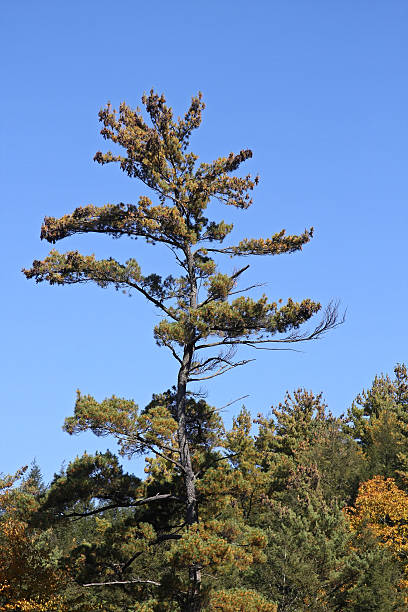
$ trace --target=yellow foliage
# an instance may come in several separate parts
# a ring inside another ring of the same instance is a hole
[[[167,555],[169,561],[181,567],[188,567],[198,562],[203,568],[212,567],[214,572],[227,572],[232,566],[244,570],[255,562],[262,562],[266,559],[263,552],[267,543],[265,535],[259,529],[243,526],[233,520],[219,520],[213,519],[193,526],[183,535],[182,539],[172,545]]]
[[[354,509],[349,509],[350,520],[353,528],[357,529],[361,526],[366,525],[371,528],[383,544],[390,548],[397,556],[405,557],[408,553],[408,494],[399,489],[392,478],[385,479],[381,476],[375,476],[374,478],[360,485]]]
[[[255,591],[248,589],[233,589],[229,590],[222,590],[213,592],[210,597],[209,605],[206,609],[206,612],[277,612],[277,608],[276,604],[269,602],[261,595]]]
[[[371,529],[379,539],[380,544],[389,548],[393,555],[404,563],[405,578],[400,583],[400,588],[408,590],[408,494],[398,488],[393,478],[385,478],[381,476],[376,476],[370,480],[360,485],[354,508],[349,508],[348,513],[352,529],[358,531],[362,528],[367,527]]]
[[[0,599],[9,598],[9,603],[0,604],[0,611],[1,611],[38,612],[56,611],[61,612],[67,610],[62,601],[59,597],[53,597],[49,600],[47,597],[47,601],[42,601],[41,598],[31,599],[15,599],[11,593],[8,593],[10,586],[5,583],[0,585]]]

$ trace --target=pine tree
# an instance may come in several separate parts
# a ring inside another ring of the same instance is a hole
[[[344,431],[345,425],[344,417],[334,417],[323,400],[322,395],[303,389],[299,389],[291,393],[287,392],[284,400],[276,407],[272,407],[272,415],[268,417],[258,415],[259,431],[256,444],[260,455],[260,463],[264,470],[268,471],[274,488],[278,490],[285,489],[289,474],[298,466],[315,466],[319,472],[321,488],[327,501],[336,500],[341,504],[348,503],[357,491],[357,486],[365,467],[363,456],[356,442]]]
[[[295,612],[302,610],[324,611],[337,609],[333,601],[333,591],[343,587],[342,571],[349,555],[350,532],[346,521],[341,510],[335,501],[326,502],[320,484],[319,474],[314,466],[297,466],[289,476],[284,490],[278,495],[265,495],[263,502],[257,509],[253,519],[264,527],[268,536],[267,559],[266,563],[250,568],[243,579],[273,601],[278,602],[278,610],[284,612]]]
[[[338,323],[336,306],[328,305],[318,326],[303,333],[299,328],[321,309],[320,304],[307,298],[298,303],[289,298],[284,306],[265,297],[254,299],[246,296],[247,289],[239,289],[238,284],[249,265],[227,272],[219,270],[217,262],[220,257],[242,257],[291,253],[301,250],[311,239],[313,230],[309,229],[298,235],[288,235],[282,230],[267,238],[246,238],[235,244],[222,245],[234,228],[232,224],[206,217],[208,205],[214,201],[243,210],[252,204],[251,193],[259,178],[233,174],[253,154],[248,148],[209,163],[199,163],[197,155],[189,151],[190,137],[201,122],[204,105],[201,94],[194,97],[184,117],[175,119],[164,97],[152,92],[142,98],[151,122],[145,122],[140,110],[121,103],[118,114],[109,104],[99,114],[104,138],[122,147],[123,154],[97,152],[95,159],[99,164],[117,163],[128,176],[139,180],[153,192],[157,203],[142,195],[137,204],[85,205],[60,218],[45,217],[40,237],[52,243],[76,234],[101,233],[115,237],[143,238],[147,243],[166,246],[179,275],[162,278],[156,271],[145,276],[133,256],[123,264],[111,258],[103,260],[74,251],[63,253],[54,250],[42,261],[34,261],[32,267],[24,272],[28,278],[60,285],[93,282],[102,287],[110,286],[139,293],[154,305],[164,317],[153,330],[157,344],[167,348],[179,366],[178,376],[171,408],[165,402],[141,416],[133,402],[113,397],[100,403],[90,396],[78,396],[74,415],[65,426],[70,433],[90,429],[97,433],[122,433],[127,428],[123,453],[154,453],[164,465],[178,471],[184,482],[185,522],[191,543],[192,534],[203,535],[199,519],[197,487],[202,474],[195,472],[189,427],[188,384],[209,379],[249,362],[235,357],[235,350],[241,346],[257,348],[310,340],[318,337]],[[202,560],[193,556],[189,568],[190,585],[182,608],[194,612],[202,607],[200,591]]]
[[[367,464],[367,477],[378,475],[396,478],[399,484],[406,489],[408,474],[408,373],[405,364],[397,364],[394,370],[395,378],[391,379],[388,375],[376,376],[370,389],[359,394],[348,411],[348,433],[356,439],[364,453]]]
[[[340,588],[335,589],[333,595],[333,610],[346,610],[350,612],[401,612],[406,609],[406,602],[404,602],[404,596],[399,587],[402,576],[401,569],[389,550],[379,543],[370,529],[364,529],[358,533],[354,534],[351,542],[353,546],[342,570]]]
[[[239,583],[254,589],[276,603],[278,612],[319,611],[324,612],[344,610],[356,611],[392,611],[403,610],[404,599],[401,591],[403,573],[399,564],[388,549],[379,542],[372,531],[364,528],[364,519],[359,512],[353,519],[356,527],[352,528],[346,514],[335,499],[327,500],[322,489],[320,476],[315,466],[304,466],[298,465],[288,477],[283,491],[269,494],[266,489],[251,514],[250,523],[261,525],[268,538],[268,544],[265,550],[267,559],[265,563],[253,565],[239,575]]]

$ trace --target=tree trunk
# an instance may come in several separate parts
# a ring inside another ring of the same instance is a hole
[[[189,444],[186,429],[186,415],[185,406],[187,381],[194,350],[192,344],[185,347],[183,362],[179,372],[178,379],[176,402],[176,406],[178,426],[178,442],[179,446],[180,462],[184,469],[184,478],[186,494],[186,523],[188,528],[198,522],[198,511],[196,495],[195,480],[191,459]],[[200,594],[201,578],[201,569],[197,563],[189,567],[189,576],[190,584],[186,599],[185,612],[200,612],[201,608],[201,598]]]
[[[178,438],[180,462],[184,470],[184,478],[186,494],[186,524],[188,528],[198,522],[198,511],[195,482],[195,477],[192,465],[189,443],[186,428],[186,396],[188,380],[195,347],[196,338],[195,329],[189,329],[189,339],[185,344],[182,362],[178,376],[176,403],[176,408],[178,427]],[[201,566],[197,563],[190,566],[189,571],[189,587],[185,603],[184,612],[200,612],[202,607],[201,602]],[[185,252],[188,276],[190,287],[189,303],[192,310],[197,309],[197,284],[195,275],[194,258],[190,248],[186,247]]]

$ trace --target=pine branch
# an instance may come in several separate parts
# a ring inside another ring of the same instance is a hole
[[[241,339],[225,338],[219,341],[198,345],[194,348],[197,350],[221,346],[248,346],[252,348],[265,348],[258,345],[273,344],[283,344],[304,342],[321,338],[326,333],[330,330],[334,329],[344,323],[345,319],[345,312],[340,316],[338,310],[339,302],[330,302],[325,309],[324,314],[319,324],[310,332],[306,332],[302,334],[295,332],[282,338],[252,339]],[[266,348],[263,350],[294,350],[296,349]]]

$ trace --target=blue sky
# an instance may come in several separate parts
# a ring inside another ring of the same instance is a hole
[[[176,370],[169,354],[155,346],[151,331],[158,315],[140,299],[89,286],[51,287],[27,281],[19,270],[46,255],[50,246],[38,240],[43,216],[61,216],[79,205],[136,200],[143,190],[116,168],[93,163],[94,152],[104,148],[96,113],[108,100],[117,105],[122,99],[136,107],[143,92],[153,87],[164,93],[178,115],[183,112],[195,92],[202,90],[207,106],[203,124],[191,143],[204,161],[248,147],[255,153],[247,168],[261,176],[253,207],[247,212],[223,210],[225,219],[234,218],[237,236],[268,236],[283,228],[294,234],[314,225],[316,237],[300,254],[252,260],[247,279],[267,282],[266,291],[272,299],[310,297],[323,303],[337,297],[347,309],[347,323],[318,342],[306,344],[300,353],[262,352],[253,363],[208,385],[208,402],[219,406],[247,393],[246,405],[254,413],[267,411],[284,397],[285,390],[300,387],[323,392],[331,410],[340,415],[363,388],[369,386],[376,373],[391,372],[396,362],[407,361],[406,305],[408,296],[406,269],[407,197],[407,110],[408,4],[404,1],[259,1],[155,2],[34,2],[3,3],[1,24],[2,70],[1,156],[2,186],[1,238],[2,403],[0,471],[11,472],[36,457],[47,479],[66,461],[86,450],[115,448],[113,441],[86,436],[70,437],[60,429],[65,416],[72,414],[76,388],[101,398],[114,394],[135,399],[141,405],[174,383]],[[113,241],[93,235],[66,239],[57,248],[125,259],[134,255],[146,273],[163,269],[164,253],[157,247],[146,247],[140,242]],[[225,413],[227,423],[239,404]],[[128,468],[140,470],[142,463],[136,461]]]

